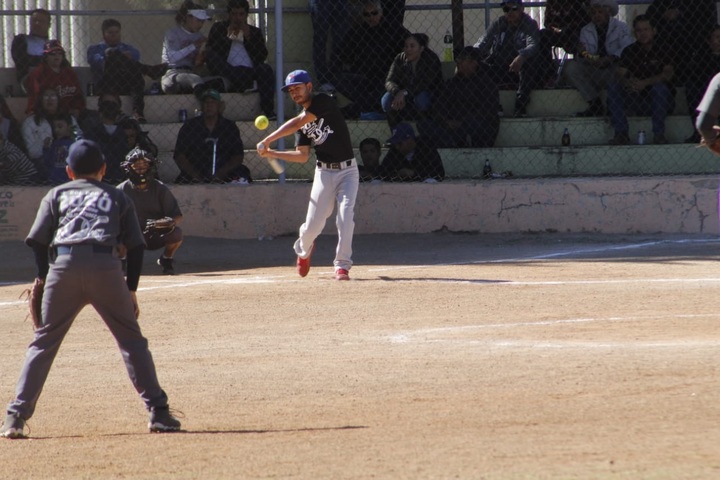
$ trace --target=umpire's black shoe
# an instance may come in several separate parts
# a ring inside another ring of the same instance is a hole
[[[173,264],[174,262],[173,258],[167,258],[162,256],[157,260],[157,264],[162,267],[162,273],[166,275],[174,275],[175,273]]]
[[[0,436],[5,438],[12,439],[25,438],[24,428],[25,426],[25,420],[17,414],[8,413],[5,419],[4,423],[0,429]]]
[[[150,410],[148,427],[150,432],[152,433],[175,432],[180,430],[181,426],[181,422],[173,415],[168,406],[163,407],[151,407]]]

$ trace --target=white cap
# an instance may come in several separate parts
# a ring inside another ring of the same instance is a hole
[[[208,20],[211,18],[210,17],[204,9],[192,9],[188,11],[188,14],[200,20]]]

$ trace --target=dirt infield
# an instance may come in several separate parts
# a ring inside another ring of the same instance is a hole
[[[159,276],[153,251],[146,255],[145,273],[140,283],[141,322],[172,406],[184,412],[184,434],[146,434],[146,414],[126,375],[112,337],[91,307],[81,313],[61,348],[30,426],[30,439],[0,442],[4,478],[290,478],[313,479],[367,478],[556,479],[720,479],[720,263],[720,244],[716,237],[552,235],[483,235],[440,233],[424,235],[357,236],[350,283],[331,280],[334,237],[321,237],[308,278],[295,275],[290,236],[262,241],[236,241],[189,238],[178,254],[176,277]],[[4,243],[0,278],[0,402],[9,402],[32,331],[18,296],[33,277],[31,250],[17,243]]]

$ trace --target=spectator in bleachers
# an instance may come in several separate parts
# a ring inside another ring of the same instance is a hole
[[[38,178],[38,172],[32,161],[28,159],[24,152],[18,147],[0,135],[0,185],[32,185],[37,184]]]
[[[20,125],[10,109],[4,97],[0,96],[0,135],[19,148],[27,155],[27,152]]]
[[[385,88],[386,92],[381,99],[382,107],[387,116],[388,124],[392,130],[400,121],[420,118],[429,116],[433,100],[442,84],[442,68],[439,56],[428,47],[428,36],[423,33],[410,33],[404,40],[403,52],[398,54],[391,65],[385,81]]]
[[[98,98],[98,107],[99,121],[83,123],[83,137],[99,144],[105,157],[106,171],[103,181],[111,184],[116,185],[125,179],[125,174],[121,167],[128,149],[124,130],[120,125],[126,117],[121,108],[121,99],[119,95],[112,93],[102,93]]]
[[[132,96],[133,110],[133,115],[140,123],[145,123],[144,112],[144,94],[145,84],[144,75],[156,80],[160,78],[167,69],[166,63],[152,66],[141,63],[139,50],[132,45],[122,42],[121,23],[114,19],[104,19],[101,27],[103,38],[103,42],[89,47],[87,51],[87,60],[92,72],[98,95],[105,92]]]
[[[174,160],[181,171],[175,183],[225,183],[230,182],[246,184],[252,181],[249,169],[243,164],[244,148],[238,127],[235,123],[221,115],[224,107],[220,93],[212,88],[203,92],[201,96],[202,115],[191,118],[182,126],[178,134],[174,152]]]
[[[148,132],[142,130],[140,123],[135,119],[125,115],[119,122],[120,128],[125,132],[127,152],[129,152],[135,148],[139,148],[152,154],[156,159],[158,155],[158,148],[150,138]]]
[[[69,149],[76,139],[72,129],[72,117],[68,114],[58,114],[52,119],[53,135],[53,140],[49,147],[44,148],[44,166],[47,173],[48,181],[51,185],[58,185],[69,181],[66,171],[66,161]]]
[[[682,74],[687,60],[704,47],[706,39],[718,19],[717,2],[713,0],[653,0],[652,4],[647,9],[646,14],[657,31],[657,43],[662,46],[667,46],[676,52],[678,62],[677,69],[677,77],[683,81]]]
[[[385,91],[385,77],[398,52],[403,50],[405,38],[411,33],[403,27],[395,25],[385,17],[381,0],[363,0],[362,5],[362,21],[353,27],[345,37],[343,43],[337,46],[335,53],[339,70],[334,79],[336,90],[352,101],[352,105],[343,108],[346,117],[356,118],[364,112],[368,113],[373,112],[378,113],[382,111],[380,100]]]
[[[633,30],[637,41],[626,47],[622,53],[616,74],[616,79],[608,84],[608,109],[615,134],[609,143],[613,145],[621,145],[630,143],[629,128],[626,111],[630,111],[640,115],[652,115],[652,128],[655,144],[667,144],[665,133],[665,118],[673,110],[675,93],[671,82],[674,74],[674,56],[667,45],[661,47],[655,41],[655,29],[647,15],[638,15],[633,22]]]
[[[369,137],[362,140],[359,145],[359,151],[362,162],[362,164],[357,166],[360,176],[360,181],[369,182],[375,180],[380,180],[380,171],[381,143],[377,138]]]
[[[694,126],[698,115],[697,108],[710,82],[717,73],[720,72],[720,25],[716,25],[708,36],[705,46],[693,55],[686,67],[685,76],[685,91],[689,113]],[[693,134],[685,140],[685,143],[700,143],[700,134],[693,128]]]
[[[205,61],[205,52],[203,48],[208,38],[201,32],[204,22],[210,18],[206,11],[200,6],[189,0],[185,0],[178,11],[175,18],[177,25],[166,32],[164,38],[162,54],[162,62],[168,64],[168,69],[162,78],[161,85],[163,92],[172,94],[185,93],[193,93],[199,98],[202,92],[212,86],[223,89],[222,79],[219,83],[213,79],[201,76]]]
[[[416,136],[412,125],[402,121],[393,128],[391,137],[385,142],[390,145],[390,149],[382,161],[380,168],[380,175],[383,180],[390,181],[419,181],[427,183],[434,183],[444,180],[445,172],[439,152],[429,141],[421,136]]]
[[[418,122],[418,131],[431,140],[437,148],[492,147],[498,135],[500,119],[496,112],[500,101],[499,89],[489,74],[487,65],[482,63],[479,51],[471,46],[467,46],[456,55],[456,68],[455,75],[446,81],[435,102],[433,110],[434,115],[432,122]]]
[[[55,116],[59,113],[59,96],[55,88],[46,88],[39,96],[33,109],[33,113],[23,121],[21,129],[24,143],[27,148],[28,156],[35,166],[38,172],[39,180],[42,184],[47,181],[47,173],[44,168],[43,155],[43,149],[50,146],[53,140],[52,121]],[[72,119],[72,126],[77,136],[81,136],[82,134],[77,122],[74,116]]]
[[[257,82],[257,88],[259,93],[261,110],[271,120],[275,119],[274,103],[275,83],[274,73],[272,67],[266,63],[268,52],[262,31],[257,27],[248,24],[249,4],[247,0],[229,0],[227,6],[228,20],[217,22],[211,27],[206,48],[206,63],[211,74],[223,77],[229,82],[228,92],[241,92],[253,88],[253,82]]]
[[[49,40],[49,32],[51,21],[51,16],[49,11],[40,8],[31,11],[30,16],[30,32],[27,34],[18,34],[14,36],[11,46],[11,53],[16,69],[16,76],[19,83],[24,92],[28,92],[25,81],[31,69],[41,64],[43,59],[45,43]]]
[[[624,22],[616,18],[618,7],[616,0],[591,0],[591,21],[581,29],[579,53],[574,59],[567,62],[564,71],[564,75],[568,84],[576,88],[584,100],[588,102],[588,109],[575,114],[580,117],[590,117],[603,116],[605,112],[601,97],[601,91],[607,87],[608,82],[615,80],[617,64],[624,49],[634,42],[630,27]]]
[[[309,0],[310,14],[313,32],[312,43],[312,59],[316,77],[319,85],[318,91],[330,92],[335,90],[334,81],[334,75],[337,68],[334,64],[335,58],[333,47],[339,45],[343,42],[345,34],[350,30],[352,18],[352,8],[350,0]]]
[[[581,28],[590,22],[589,8],[589,4],[588,0],[548,0],[546,5],[544,23],[545,28],[541,30],[541,36],[544,43],[550,47],[558,47],[570,54],[575,54],[579,53],[578,47]]]
[[[40,94],[48,88],[54,88],[58,94],[59,100],[58,108],[59,112],[72,114],[75,118],[79,118],[84,112],[86,105],[83,89],[77,75],[65,57],[65,51],[58,40],[50,40],[45,44],[43,62],[29,73],[26,82],[28,93],[27,113],[32,114]]]
[[[549,51],[541,50],[539,29],[537,22],[524,12],[522,0],[508,0],[501,3],[504,14],[492,23],[485,34],[474,46],[479,49],[485,61],[490,67],[490,73],[498,85],[518,85],[513,117],[522,117],[527,115],[527,107],[530,102],[530,95],[533,90],[542,86],[544,80],[552,74],[552,64]]]

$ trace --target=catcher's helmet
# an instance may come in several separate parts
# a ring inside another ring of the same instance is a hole
[[[153,154],[136,146],[126,155],[125,160],[120,164],[130,182],[134,185],[143,185],[155,178],[157,174],[156,160]],[[134,163],[141,159],[145,160],[148,164],[148,168],[146,172],[141,174],[137,172],[132,168]]]

